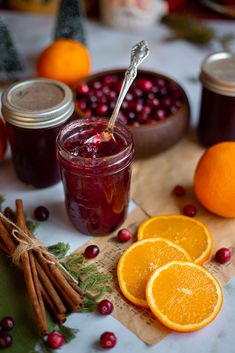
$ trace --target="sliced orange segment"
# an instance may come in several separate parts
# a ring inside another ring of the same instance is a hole
[[[222,290],[216,278],[202,266],[189,262],[174,261],[165,265],[153,272],[149,279],[146,289],[146,296],[150,309],[159,320],[166,326],[171,329],[182,332],[187,332],[197,330],[209,324],[217,315],[221,308],[223,300]]]
[[[191,261],[190,256],[181,248],[175,244],[165,239],[156,238],[139,241],[132,244],[123,254],[119,260],[117,271],[119,286],[124,296],[133,303],[139,306],[148,307],[145,294],[147,281],[151,273],[157,268],[173,260]]]
[[[206,225],[199,221],[186,216],[180,215],[168,215],[166,216],[158,216],[150,218],[144,222],[139,226],[138,233],[138,240],[140,240],[148,238],[159,237],[167,239],[173,242],[186,250],[186,251],[191,257],[193,262],[200,264],[203,264],[209,257],[211,253],[212,247],[212,237],[210,232]]]

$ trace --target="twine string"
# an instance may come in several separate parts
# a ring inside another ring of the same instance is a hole
[[[23,254],[28,251],[32,250],[36,252],[46,263],[55,265],[61,269],[69,280],[73,282],[78,285],[78,281],[68,272],[55,256],[48,251],[41,241],[34,237],[31,237],[18,226],[4,215],[4,214],[0,212],[0,218],[12,226],[14,227],[11,233],[13,237],[18,243],[12,255],[11,254],[13,263],[20,267],[20,262]]]

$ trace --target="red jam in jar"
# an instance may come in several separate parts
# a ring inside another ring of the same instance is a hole
[[[224,141],[235,141],[235,54],[224,52],[220,52],[209,55],[203,62],[201,69],[200,79],[203,85],[202,90],[201,105],[198,132],[199,141],[203,146],[208,147],[214,144]]]
[[[38,188],[48,187],[55,184],[60,181],[60,174],[59,167],[56,155],[56,138],[60,129],[70,118],[74,110],[74,105],[70,88],[64,84],[58,81],[46,79],[34,79],[14,84],[4,91],[2,98],[2,112],[6,122],[7,132],[11,148],[13,165],[18,178],[25,183]]]
[[[95,235],[102,235],[110,233],[119,227],[123,222],[126,216],[129,198],[129,194],[131,174],[131,162],[133,158],[134,150],[132,137],[130,131],[122,124],[116,123],[114,131],[114,136],[115,140],[111,139],[109,142],[93,143],[83,143],[90,137],[103,131],[107,124],[107,120],[102,118],[89,118],[87,119],[80,119],[65,126],[60,132],[57,139],[57,154],[60,165],[65,194],[65,200],[67,212],[70,219],[73,224],[81,233]]]

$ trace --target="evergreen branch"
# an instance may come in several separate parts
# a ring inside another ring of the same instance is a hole
[[[39,222],[34,221],[29,219],[26,219],[26,223],[27,227],[33,234],[37,232],[36,231],[40,225]]]
[[[60,260],[64,258],[67,254],[70,249],[70,245],[67,243],[60,242],[58,243],[47,247],[48,251],[51,253]]]
[[[2,206],[5,201],[5,197],[2,195],[0,195],[0,213],[2,210]]]

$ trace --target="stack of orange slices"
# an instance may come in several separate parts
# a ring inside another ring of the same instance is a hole
[[[221,286],[215,277],[202,265],[210,257],[212,246],[212,237],[208,228],[199,221],[182,215],[173,215],[169,216],[157,216],[147,220],[138,227],[138,241],[132,244],[122,255],[119,260],[117,272],[120,289],[125,297],[134,304],[145,308],[149,307],[155,316],[167,327],[177,331],[184,332],[197,330],[209,324],[218,314],[222,306],[223,298]]]

